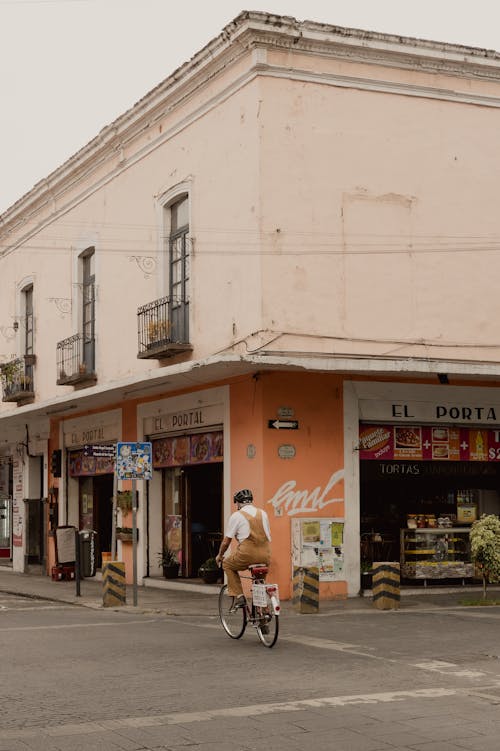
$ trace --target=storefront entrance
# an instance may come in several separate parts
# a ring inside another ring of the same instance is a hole
[[[0,558],[8,560],[12,558],[12,499],[4,499],[0,501]]]
[[[97,534],[96,546],[97,550],[97,568],[101,567],[103,551],[111,551],[112,519],[114,476],[114,446],[105,444],[68,452],[68,475],[78,480],[79,530],[94,530]]]
[[[180,564],[180,575],[185,578],[196,578],[201,564],[208,558],[216,555],[222,536],[222,463],[164,470],[164,545],[175,553]]]
[[[186,527],[188,531],[188,562],[186,575],[190,577],[197,577],[200,565],[210,557],[214,557],[218,551],[222,535],[222,463],[211,465],[194,466],[185,468],[186,488],[188,501],[186,505]]]
[[[101,568],[102,558],[102,551],[111,551],[112,521],[113,495],[113,475],[106,474],[92,477],[83,477],[79,479],[80,530],[94,530],[97,534],[97,567]]]
[[[13,468],[11,460],[7,457],[0,457],[0,559],[12,560],[12,513],[13,481]]]
[[[361,570],[374,561],[400,561],[403,583],[445,581],[460,584],[475,575],[470,556],[469,532],[472,522],[483,514],[500,514],[500,467],[497,443],[498,431],[457,427],[360,425],[361,539]]]
[[[185,578],[197,578],[200,565],[208,558],[216,555],[222,535],[223,481],[222,431],[161,439],[153,442],[153,466],[162,471],[162,485],[164,545],[173,552],[180,564],[180,575]]]

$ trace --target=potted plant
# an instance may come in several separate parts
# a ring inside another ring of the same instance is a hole
[[[132,509],[132,490],[118,490],[116,498],[116,504],[119,509],[124,513],[129,513]]]
[[[30,390],[31,384],[31,377],[30,377],[26,375],[21,375],[20,378],[20,383],[21,389],[26,391]]]
[[[166,546],[158,554],[158,563],[162,566],[164,578],[170,579],[178,577],[180,565],[176,553]]]
[[[210,557],[199,567],[198,574],[203,580],[206,583],[214,583],[222,578],[222,568],[218,566],[217,562],[215,557]]]
[[[148,334],[150,346],[159,344],[168,339],[170,332],[170,324],[168,321],[161,320],[157,321],[150,321],[148,327]]]
[[[367,560],[361,560],[361,580],[360,585],[362,591],[372,590],[372,574],[373,576],[372,567],[372,562]]]
[[[125,542],[133,542],[133,529],[129,527],[122,527],[116,526],[116,539]],[[137,540],[138,538],[138,529],[137,531]]]

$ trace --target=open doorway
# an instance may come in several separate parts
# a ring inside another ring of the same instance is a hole
[[[109,474],[99,475],[79,478],[80,504],[80,529],[94,530],[97,534],[97,568],[101,568],[102,556],[102,551],[110,551],[111,547],[113,495],[113,475]]]
[[[188,465],[163,470],[164,496],[164,514],[163,518],[164,544],[176,554],[181,565],[181,576],[185,578],[196,578],[201,564],[217,552],[222,533],[223,462],[216,462],[192,466]]]
[[[222,506],[223,482],[222,463],[200,465],[184,467],[184,472],[186,483],[187,502],[185,506],[185,526],[187,534],[188,555],[186,577],[197,577],[200,565],[208,558],[216,555],[222,535]]]

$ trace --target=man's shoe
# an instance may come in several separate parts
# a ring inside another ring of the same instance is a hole
[[[246,601],[245,597],[244,595],[240,595],[234,598],[233,599],[233,603],[230,609],[231,613],[236,611],[237,609],[245,607]]]

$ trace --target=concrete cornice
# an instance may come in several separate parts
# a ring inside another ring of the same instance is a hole
[[[45,209],[49,215],[54,201],[78,181],[86,177],[107,160],[115,158],[123,145],[130,142],[153,124],[190,98],[208,81],[213,79],[253,48],[284,49],[372,64],[500,82],[500,54],[493,51],[341,27],[258,12],[243,12],[223,29],[222,33],[214,39],[117,119],[101,130],[97,136],[39,183],[0,216],[0,235],[17,231],[37,214]],[[427,86],[427,96],[446,96],[446,90]],[[478,97],[477,103],[496,105],[495,97]],[[361,85],[359,81],[345,76],[344,85]],[[379,90],[382,85],[390,87],[390,80],[378,84],[373,80],[372,88]],[[463,95],[454,93],[462,101],[473,101],[465,91]],[[394,87],[400,93],[405,92],[405,85],[399,84]],[[257,63],[253,70],[260,70]]]
[[[70,393],[43,402],[39,402],[0,412],[0,454],[3,442],[11,441],[12,431],[21,431],[34,419],[44,421],[54,418],[68,418],[83,411],[111,409],[128,400],[138,400],[159,396],[164,397],[179,391],[207,388],[238,378],[258,373],[277,371],[323,373],[371,378],[380,377],[409,380],[430,377],[437,377],[437,373],[445,373],[456,378],[481,381],[500,381],[500,364],[425,358],[391,358],[353,357],[312,354],[293,354],[269,354],[239,355],[235,354],[215,355],[205,359],[152,369],[147,373]]]

